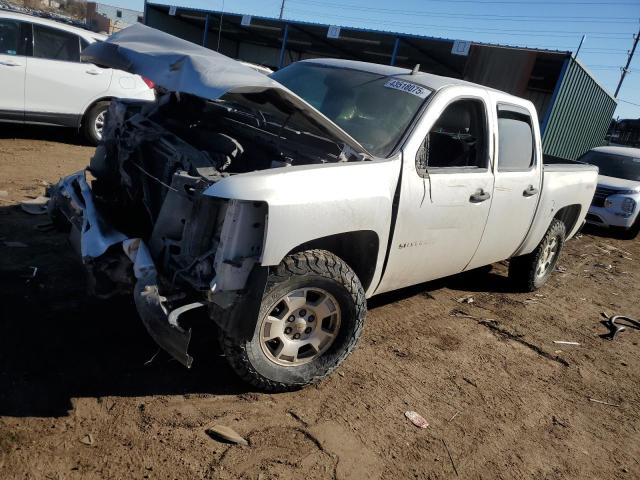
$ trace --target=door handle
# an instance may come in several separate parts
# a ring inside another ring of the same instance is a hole
[[[0,61],[0,65],[9,66],[21,66],[21,64],[16,62],[10,61],[11,60],[7,61]]]
[[[535,195],[538,193],[538,189],[532,186],[534,185],[529,185],[523,192],[523,196],[528,197]]]
[[[471,195],[469,201],[472,203],[480,203],[485,201],[489,199],[490,198],[490,194],[482,189],[479,189],[475,194]]]
[[[98,75],[102,73],[103,72],[94,69],[93,69],[86,70],[86,73],[92,75]]]

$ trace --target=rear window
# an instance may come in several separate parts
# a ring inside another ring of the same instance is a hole
[[[531,118],[526,110],[510,106],[498,105],[498,135],[499,139],[498,152],[498,171],[525,171],[530,169],[534,164],[535,159],[534,152],[534,136],[532,126]]]
[[[54,60],[76,62],[80,62],[80,40],[77,35],[59,30],[39,25],[33,24],[33,56],[39,58]]]

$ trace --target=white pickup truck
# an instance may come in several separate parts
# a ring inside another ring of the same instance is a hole
[[[145,327],[158,344],[188,367],[193,359],[186,351],[192,333],[181,314],[192,309],[205,313],[219,326],[224,352],[234,370],[254,386],[271,391],[293,389],[319,380],[336,368],[354,348],[364,325],[367,297],[510,259],[509,276],[525,291],[541,287],[553,270],[563,245],[581,227],[596,187],[598,168],[585,165],[543,165],[537,114],[531,102],[471,83],[400,68],[349,61],[316,59],[296,63],[268,77],[222,55],[137,24],[84,51],[88,61],[144,75],[165,91],[153,105],[122,100],[111,104],[103,139],[87,171],[61,179],[49,205],[54,222],[67,227],[91,275],[93,292],[103,297],[131,291]]]

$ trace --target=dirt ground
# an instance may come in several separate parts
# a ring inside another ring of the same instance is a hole
[[[639,331],[627,330],[614,341],[605,340],[602,312],[640,317],[640,241],[620,241],[600,232],[585,233],[568,243],[553,279],[535,295],[512,292],[504,264],[372,299],[364,335],[357,350],[333,376],[315,387],[292,393],[271,395],[253,391],[235,378],[215,344],[212,331],[202,326],[194,332],[194,367],[189,372],[162,352],[149,362],[157,350],[138,318],[130,299],[99,301],[85,297],[83,271],[62,234],[40,231],[47,218],[23,213],[15,202],[44,192],[44,183],[84,167],[93,152],[68,131],[3,126],[0,132],[0,189],[9,193],[0,197],[0,479],[194,478],[231,479],[358,479],[451,478],[516,479],[640,479],[640,358],[638,354]],[[221,443],[209,437],[205,430],[215,424],[232,427],[249,441],[248,447]],[[419,411],[431,425],[422,431],[404,417],[406,410]],[[580,342],[579,346],[555,344],[554,340]],[[473,303],[460,303],[458,299],[472,295]],[[6,242],[24,242],[24,247],[7,246]]]

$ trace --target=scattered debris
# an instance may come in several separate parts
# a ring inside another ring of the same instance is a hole
[[[621,405],[608,402],[591,398],[589,398],[589,401],[596,403],[610,406],[619,408]]]
[[[574,345],[578,346],[582,345],[578,342],[572,341],[555,340],[552,342],[556,344],[569,345]]]
[[[208,436],[218,441],[237,444],[247,446],[248,442],[241,436],[239,434],[229,427],[224,426],[220,425],[214,425],[214,426],[205,430]]]
[[[457,411],[448,421],[449,422],[451,422],[460,412],[461,411]]]
[[[461,310],[460,310],[455,309],[450,312],[450,316],[452,316],[462,318],[469,318],[473,319],[478,318],[473,316],[472,316]]]
[[[469,304],[474,303],[474,298],[472,295],[468,295],[468,296],[461,297],[456,299],[457,302],[460,303],[464,303]]]
[[[613,268],[614,267],[610,264],[596,263],[594,266],[596,267],[603,268],[607,270],[609,270]]]
[[[559,419],[554,415],[552,417],[552,422],[554,425],[558,425],[563,427],[566,428],[569,426],[566,422]]]
[[[408,357],[409,354],[406,352],[397,348],[393,348],[392,350],[395,355],[402,358]]]
[[[31,266],[27,267],[31,270],[30,271],[20,277],[26,279],[26,284],[29,284],[36,276],[38,272],[38,267]]]
[[[477,384],[472,380],[466,377],[462,377],[464,381],[473,386],[476,388],[478,388]]]
[[[19,248],[24,248],[28,246],[28,245],[22,242],[16,241],[3,241],[3,242],[6,247]]]
[[[159,347],[158,349],[149,360],[145,361],[143,365],[146,366],[152,363],[158,355],[160,353],[161,349]]]
[[[421,415],[414,411],[406,411],[404,414],[406,418],[410,420],[416,427],[424,429],[428,427],[429,423]]]
[[[30,214],[35,215],[47,214],[47,206],[49,199],[48,197],[40,196],[32,200],[28,200],[20,202],[20,205],[23,211]]]
[[[94,439],[91,433],[87,433],[89,434],[85,434],[80,440],[80,442],[86,445],[91,446],[94,444]]]
[[[561,272],[559,273],[563,273],[567,271],[567,268],[563,266],[556,266],[556,271]]]
[[[453,468],[456,475],[457,477],[458,475],[457,469],[450,452],[446,443],[444,439],[442,439],[442,441],[446,450],[451,463]]]
[[[624,331],[628,328],[632,328],[640,331],[640,320],[635,319],[627,316],[621,315],[617,315],[609,317],[605,312],[602,312],[602,315],[607,319],[603,322],[606,327],[610,329],[610,332],[605,334],[601,335],[601,337],[613,341],[619,333]],[[620,325],[615,322],[622,320],[629,322],[625,325]]]

